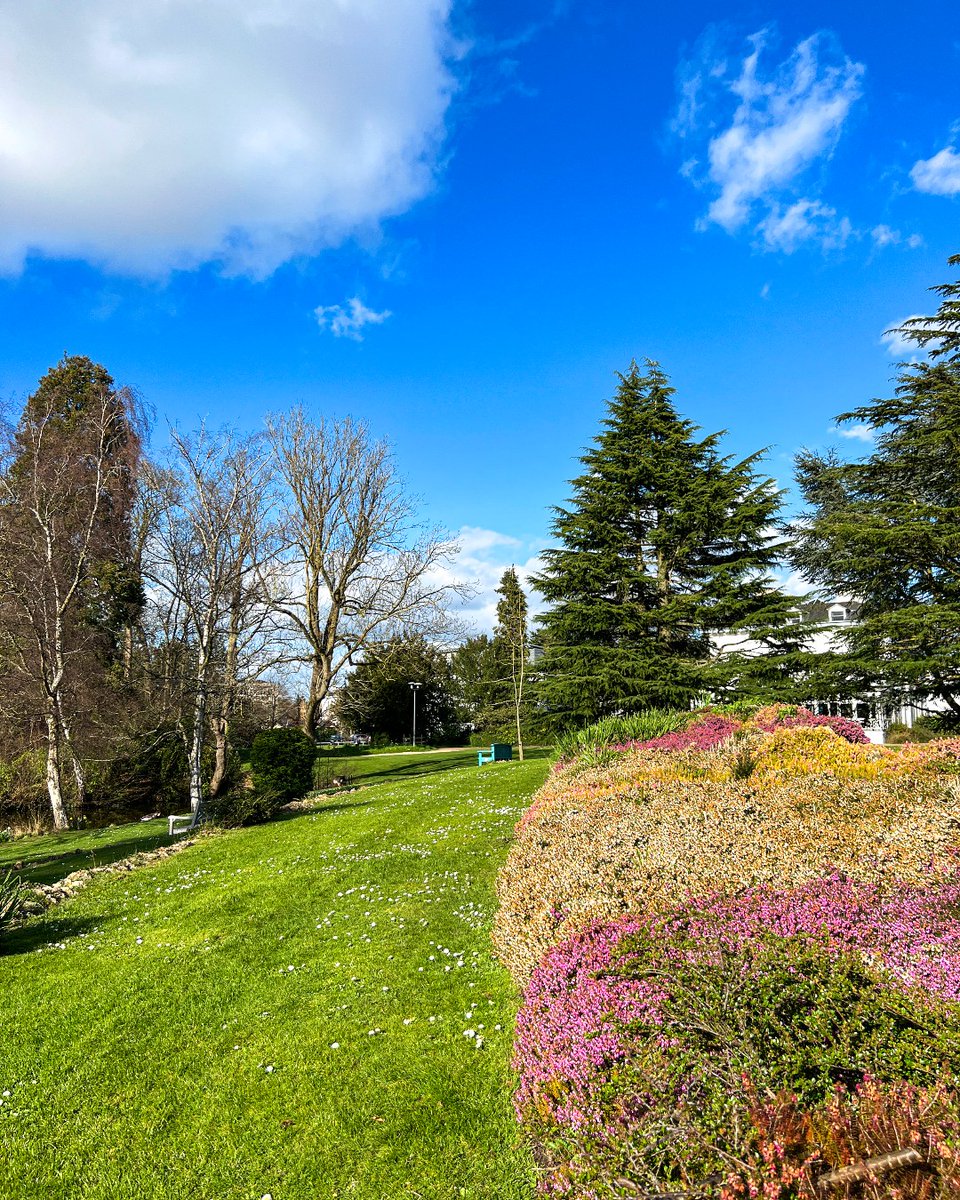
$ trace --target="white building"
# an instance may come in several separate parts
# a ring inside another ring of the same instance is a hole
[[[857,698],[841,697],[827,701],[811,701],[805,706],[820,715],[840,716],[855,719],[862,725],[871,742],[883,743],[885,730],[896,723],[912,727],[916,718],[944,708],[941,702],[933,700],[922,709],[910,703],[895,705],[879,702],[875,695]],[[795,623],[804,627],[806,648],[813,653],[824,653],[842,648],[838,633],[856,623],[860,604],[853,599],[840,597],[828,603],[815,602],[804,605],[795,611]],[[724,633],[713,636],[712,641],[719,656],[729,653],[763,654],[767,649],[747,634]]]

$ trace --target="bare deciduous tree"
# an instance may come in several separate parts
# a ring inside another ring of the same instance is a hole
[[[155,656],[162,669],[167,704],[181,728],[188,757],[191,808],[196,812],[203,797],[203,753],[211,728],[214,738],[215,763],[208,790],[215,796],[226,776],[230,721],[242,681],[265,667],[265,646],[270,639],[271,621],[264,583],[275,548],[270,489],[270,462],[262,439],[238,440],[227,432],[216,436],[203,431],[193,437],[174,432],[165,469],[151,468],[147,482],[152,523],[144,551],[144,574],[151,586],[151,604],[155,622]]]
[[[287,566],[291,573],[284,593],[276,597],[276,608],[303,647],[298,659],[310,670],[310,680],[302,721],[305,732],[315,737],[323,703],[338,672],[365,649],[403,634],[438,638],[451,628],[447,605],[452,596],[463,592],[444,572],[456,547],[437,530],[423,527],[396,471],[387,444],[371,439],[366,425],[348,418],[341,421],[311,420],[301,408],[267,419],[267,432],[286,491],[285,537]]]

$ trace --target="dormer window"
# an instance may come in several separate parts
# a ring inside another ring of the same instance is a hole
[[[832,623],[841,623],[847,621],[847,611],[845,607],[839,606],[834,606],[829,609],[829,621]]]

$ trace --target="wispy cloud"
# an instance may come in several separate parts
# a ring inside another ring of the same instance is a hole
[[[831,157],[851,109],[861,94],[864,67],[844,55],[834,37],[819,33],[798,43],[784,61],[767,70],[762,59],[773,37],[770,30],[760,31],[748,39],[748,53],[737,56],[732,70],[729,59],[720,55],[715,31],[703,39],[698,60],[683,65],[680,75],[680,102],[673,128],[683,139],[706,140],[701,154],[686,158],[685,173],[701,186],[716,193],[699,227],[715,224],[732,234],[751,224],[759,230],[764,248],[791,251],[803,241],[814,241],[827,248],[842,245],[851,232],[850,222],[820,200],[796,194],[796,185],[813,164]],[[696,164],[705,161],[698,178]]]
[[[363,340],[361,330],[369,325],[380,325],[393,314],[388,310],[378,312],[364,305],[358,297],[352,297],[343,305],[320,306],[314,310],[320,330],[328,330],[337,338],[345,337],[358,342]]]
[[[538,556],[539,547],[516,537],[497,531],[465,525],[454,537],[460,548],[458,556],[449,569],[452,577],[472,582],[474,594],[464,606],[462,616],[466,624],[476,632],[491,632],[496,624],[497,588],[504,571],[511,566],[515,566],[521,585],[526,592],[531,615],[540,610],[541,600],[530,584],[531,577],[541,569],[543,564]]]
[[[885,347],[891,360],[896,361],[915,360],[918,352],[916,343],[903,336],[898,329],[908,321],[912,320],[920,314],[911,314],[911,315],[893,323],[885,330],[880,339],[880,344]]]
[[[833,426],[832,432],[843,438],[853,440],[861,441],[867,443],[873,443],[875,439],[875,432],[872,426],[863,423],[859,423],[851,426]]]
[[[843,248],[853,233],[851,222],[847,217],[839,217],[836,210],[818,201],[803,199],[785,208],[776,204],[757,227],[765,248],[791,253],[804,243],[814,239],[825,249]]]
[[[911,171],[911,178],[917,191],[944,196],[952,196],[960,194],[960,154],[952,147],[946,147],[928,159],[916,161]]]

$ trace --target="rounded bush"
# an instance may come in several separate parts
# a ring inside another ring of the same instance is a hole
[[[313,765],[317,755],[317,748],[311,739],[299,729],[282,728],[262,731],[255,736],[250,751],[251,774],[255,788],[259,792],[273,793],[284,803],[305,796],[313,787]]]
[[[206,814],[218,825],[226,827],[248,826],[264,823],[275,817],[286,800],[269,788],[245,787],[241,784],[236,784],[205,803]]]

